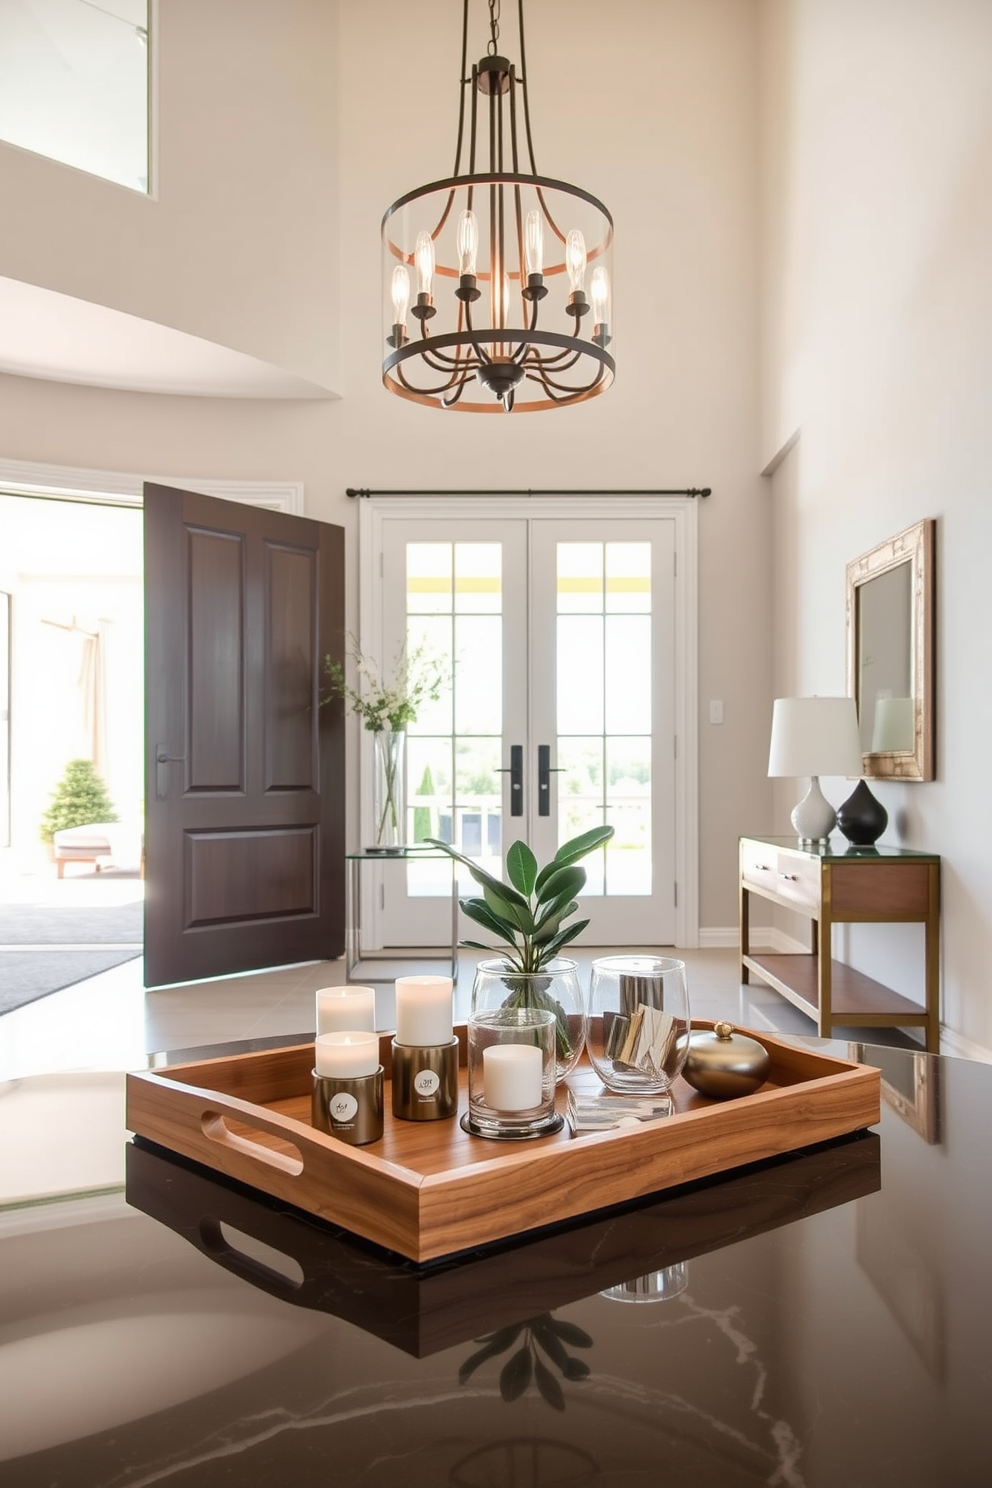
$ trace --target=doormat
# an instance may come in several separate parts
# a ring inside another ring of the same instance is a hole
[[[0,1015],[140,956],[143,948],[143,900],[139,898],[131,903],[103,906],[72,906],[0,903]]]
[[[9,950],[0,945],[0,1016],[57,991],[141,956],[143,947],[139,944],[125,949],[85,950],[49,948],[42,950]]]

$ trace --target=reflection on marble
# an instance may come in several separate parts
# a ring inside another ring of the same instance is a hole
[[[654,1487],[669,1482],[700,1488],[871,1488],[982,1484],[988,1479],[987,1390],[992,1373],[992,1155],[986,1135],[992,1110],[992,1069],[945,1059],[941,1062],[942,1142],[931,1145],[887,1106],[880,1133],[835,1143],[470,1258],[422,1269],[394,1261],[316,1222],[160,1154],[135,1147],[127,1194],[0,1211],[0,1476],[5,1488],[267,1488],[314,1483],[376,1488],[424,1482],[448,1488]],[[586,1377],[553,1369],[561,1395],[534,1386],[500,1391],[501,1373],[536,1322],[550,1314],[570,1337],[592,1341],[565,1351],[589,1365]],[[601,1293],[637,1276],[687,1265],[688,1287],[664,1306],[619,1306]],[[503,1329],[509,1345],[466,1373],[466,1360]]]

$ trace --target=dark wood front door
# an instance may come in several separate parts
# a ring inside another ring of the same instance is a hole
[[[153,986],[302,961],[337,957],[344,951],[344,738],[340,705],[318,708],[323,656],[340,657],[343,643],[343,528],[157,485],[145,485],[146,846],[145,985]]]

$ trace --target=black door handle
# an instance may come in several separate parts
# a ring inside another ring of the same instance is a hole
[[[514,817],[523,816],[523,745],[510,745],[510,767],[499,769],[496,773],[509,773],[511,777],[510,784],[510,815]]]
[[[560,773],[559,768],[550,766],[550,745],[538,745],[538,816],[550,816],[550,773]]]

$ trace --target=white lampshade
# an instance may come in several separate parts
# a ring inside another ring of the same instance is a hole
[[[775,777],[861,776],[863,763],[855,701],[849,697],[778,698],[774,701],[768,776]]]
[[[877,697],[875,703],[872,743],[872,752],[913,750],[915,741],[915,700],[910,697]]]

